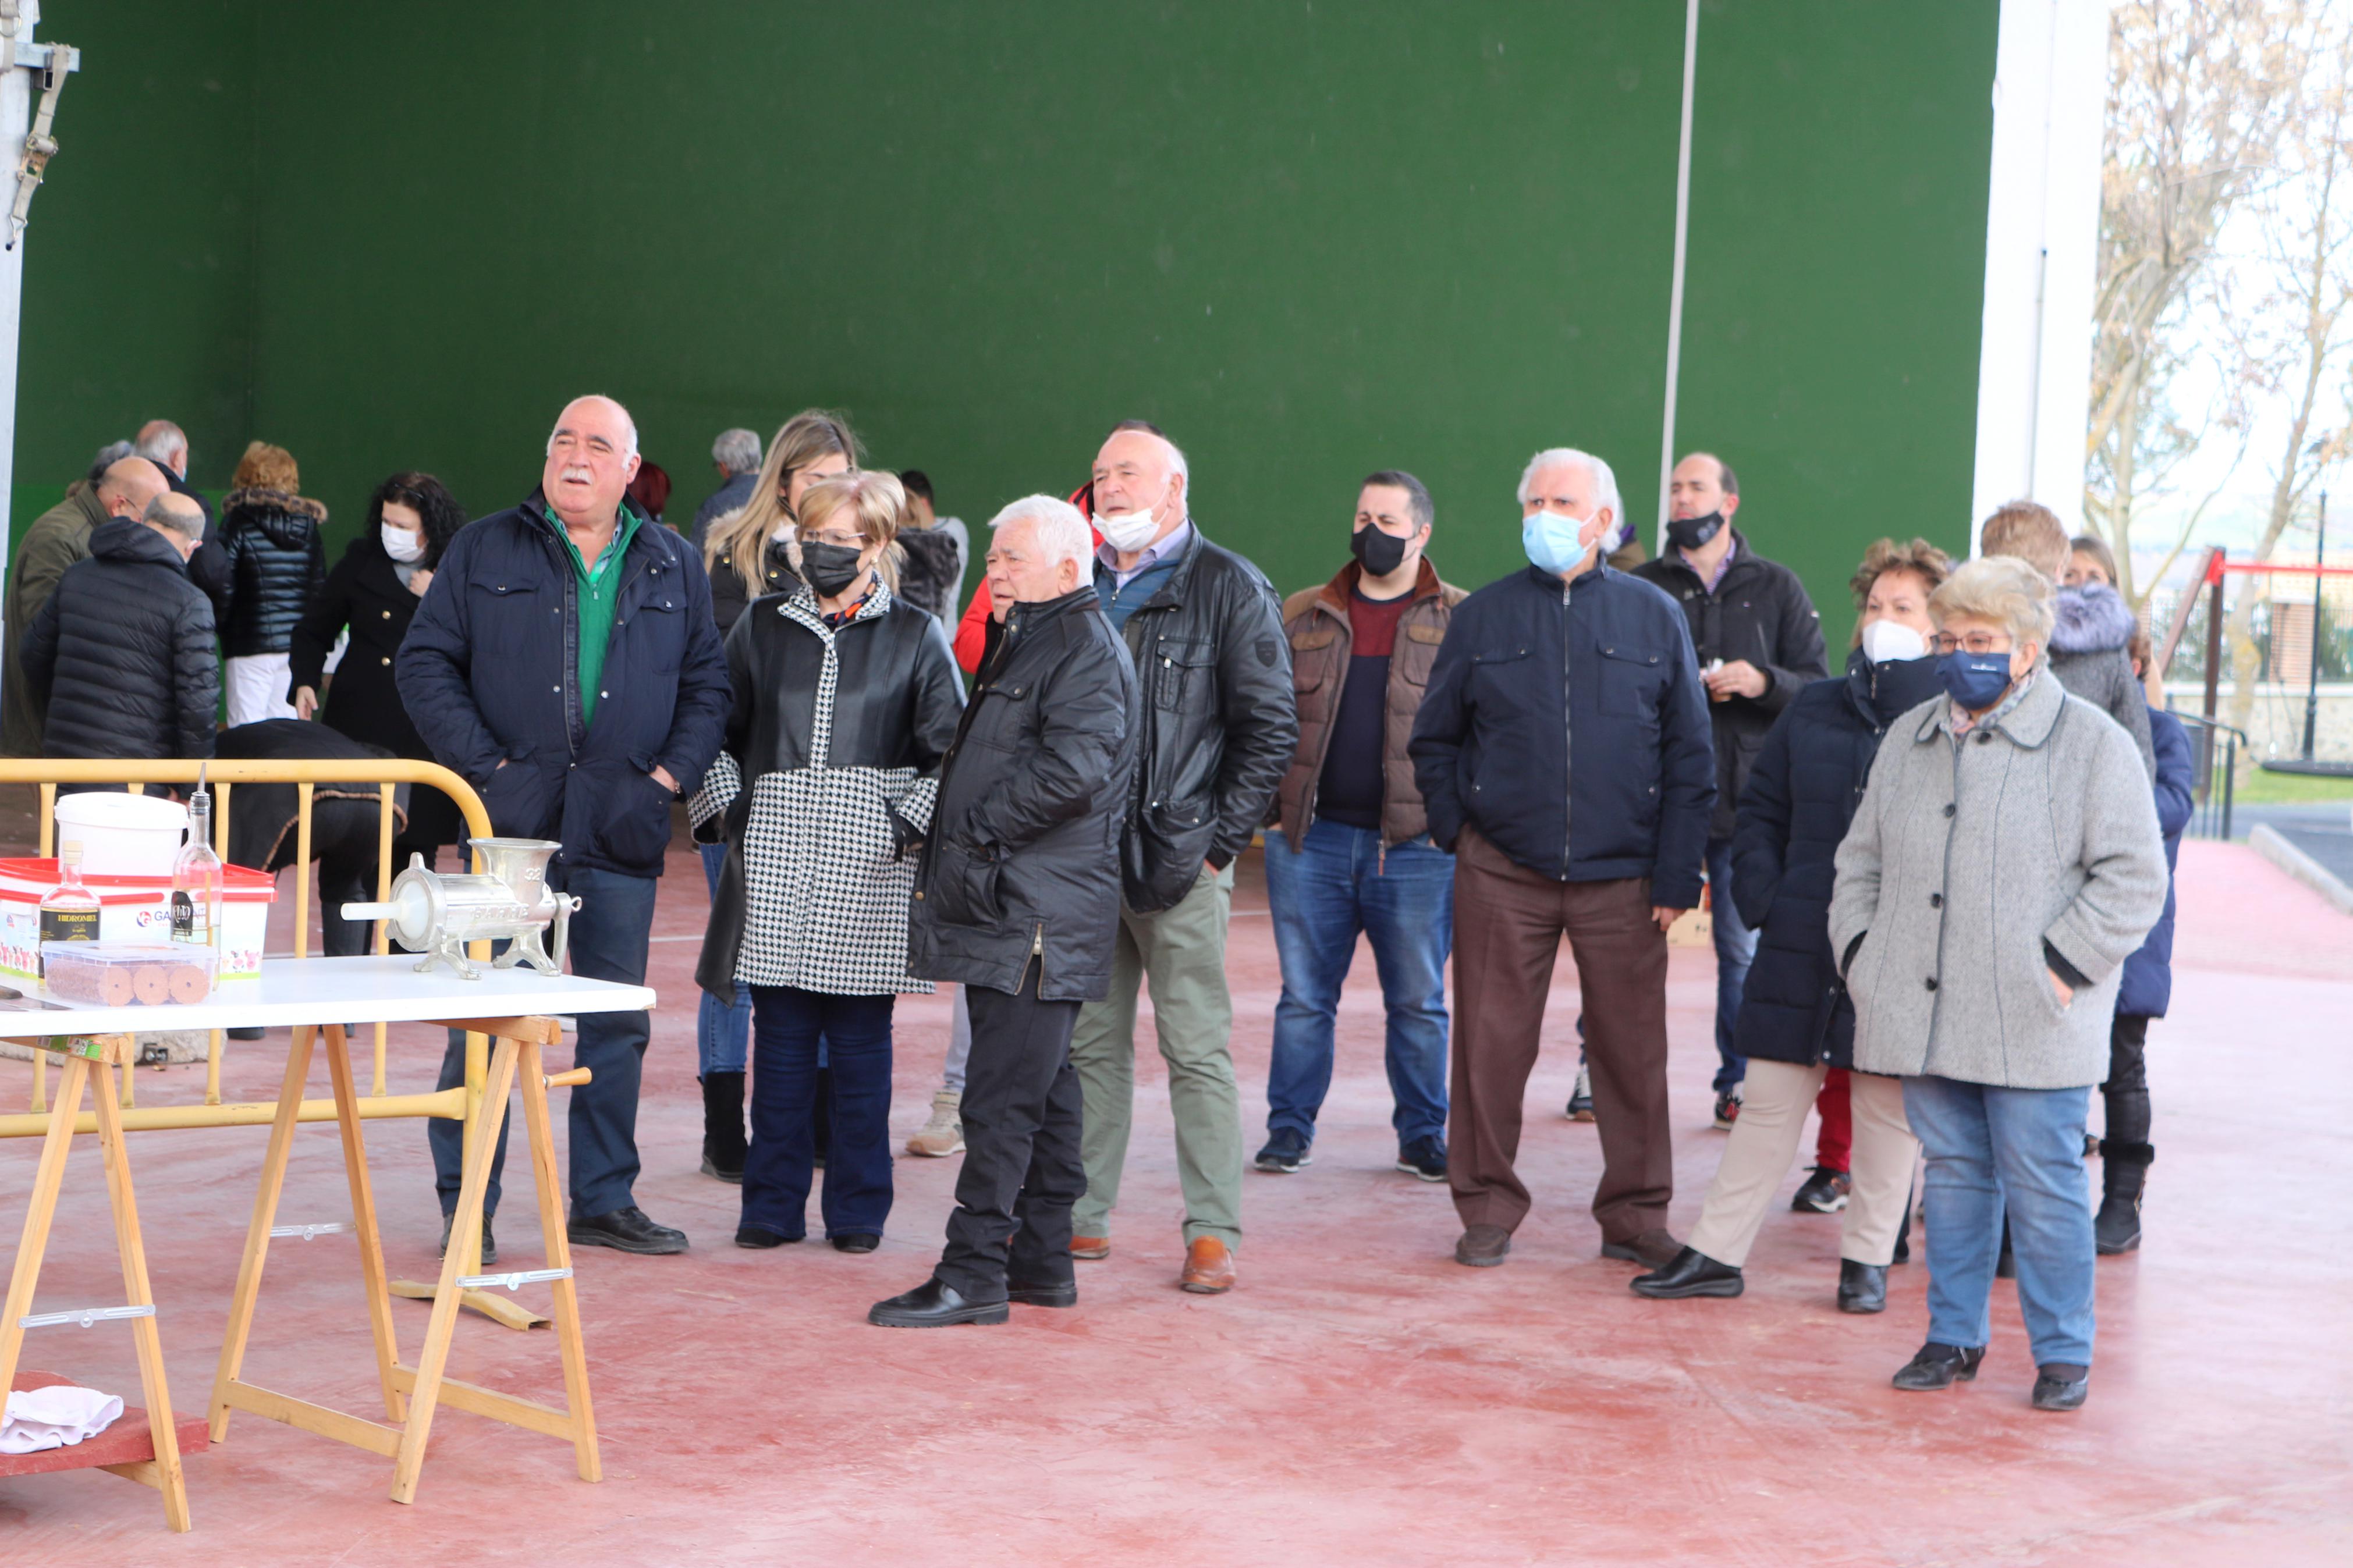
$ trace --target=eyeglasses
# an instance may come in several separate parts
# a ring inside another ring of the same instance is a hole
[[[1978,656],[2012,651],[2012,639],[2007,637],[1978,632],[1973,632],[1960,637],[1943,633],[1935,639],[1936,649],[1940,654],[1949,654],[1958,651]]]
[[[804,536],[804,542],[817,542],[841,547],[862,550],[869,542],[860,532],[834,529],[829,529],[819,532]]]

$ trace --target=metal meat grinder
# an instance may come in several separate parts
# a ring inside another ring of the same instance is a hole
[[[546,868],[561,843],[537,839],[492,837],[471,840],[486,869],[481,873],[438,874],[417,854],[394,881],[386,902],[345,902],[341,912],[346,921],[386,921],[390,936],[407,951],[426,954],[415,970],[426,973],[437,960],[446,962],[462,978],[480,979],[480,971],[465,953],[471,942],[506,940],[509,945],[492,963],[499,969],[523,963],[544,973],[560,973],[566,950],[569,919],[582,905],[578,898],[557,893],[546,885]],[[544,938],[553,926],[553,953]]]

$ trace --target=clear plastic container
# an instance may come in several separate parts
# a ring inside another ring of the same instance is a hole
[[[54,995],[90,1005],[112,1007],[198,1004],[212,994],[217,963],[212,952],[190,944],[101,941],[43,943],[44,984]]]

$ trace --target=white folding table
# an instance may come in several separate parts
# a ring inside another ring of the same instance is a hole
[[[419,974],[413,955],[265,961],[259,978],[224,983],[201,1005],[110,1008],[66,1001],[27,986],[26,1001],[63,1002],[59,1009],[0,1015],[0,1036],[39,1035],[51,1050],[69,1039],[123,1037],[136,1031],[291,1026],[293,1034],[210,1405],[211,1440],[225,1441],[231,1410],[246,1410],[394,1458],[393,1500],[413,1500],[433,1415],[439,1403],[572,1442],[581,1479],[595,1482],[601,1470],[545,1091],[588,1081],[585,1069],[547,1076],[542,1052],[560,1040],[559,1016],[650,1009],[656,995],[648,987],[489,966],[472,982],[439,967]],[[399,1360],[362,1135],[363,1128],[344,1024],[436,1023],[489,1036],[493,1045],[480,1116],[468,1124],[461,1189],[422,1352],[414,1365]],[[323,1030],[384,1405],[388,1424],[311,1403],[239,1378],[316,1035]],[[566,1395],[561,1409],[445,1377],[448,1355],[463,1293],[489,1284],[548,1281]],[[548,1268],[518,1275],[468,1276],[463,1269],[477,1256],[491,1157],[518,1076]],[[60,1095],[44,1147],[0,1340],[0,1388],[13,1371],[18,1317],[29,1304],[80,1095]],[[151,1421],[170,1431],[168,1403],[151,1393]],[[119,1137],[109,1149],[111,1179],[121,1155]],[[152,1315],[142,1321],[142,1352],[153,1333]],[[144,1297],[143,1265],[132,1294]]]

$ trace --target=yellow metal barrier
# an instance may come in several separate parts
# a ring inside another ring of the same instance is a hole
[[[389,898],[397,784],[437,788],[457,803],[470,837],[490,837],[491,823],[477,794],[460,776],[438,764],[406,758],[361,760],[117,760],[0,759],[0,783],[37,784],[40,795],[39,855],[52,854],[57,787],[70,784],[128,784],[134,794],[152,784],[194,785],[202,771],[215,801],[214,847],[227,861],[234,786],[239,784],[294,784],[298,795],[293,956],[308,958],[312,808],[316,785],[365,784],[378,787],[378,900]],[[440,1116],[470,1121],[478,1111],[487,1076],[489,1042],[480,1035],[468,1036],[464,1089],[390,1098],[385,1090],[386,1025],[376,1024],[373,1089],[361,1111],[365,1118]],[[131,1072],[121,1075],[126,1130],[268,1125],[273,1107],[222,1104],[219,1074],[225,1037],[217,1029],[210,1036],[204,1105],[132,1110]],[[38,1136],[46,1130],[47,1064],[44,1053],[36,1053],[30,1114],[0,1116],[0,1138]],[[304,1100],[300,1121],[333,1121],[332,1100]],[[388,952],[388,931],[376,921],[373,950]],[[95,1131],[95,1114],[85,1114],[78,1131]],[[489,958],[488,943],[475,943],[475,957]]]

